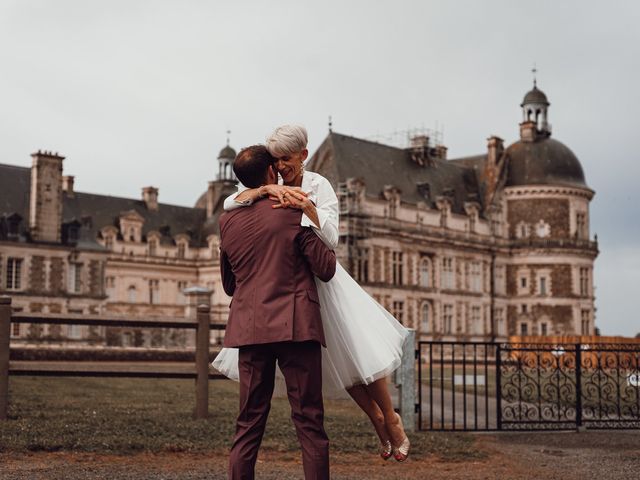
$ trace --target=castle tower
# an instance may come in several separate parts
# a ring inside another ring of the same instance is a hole
[[[29,221],[31,236],[34,241],[59,243],[61,239],[62,207],[62,182],[63,162],[64,158],[56,153],[39,151],[32,154],[31,183],[29,215]]]
[[[216,180],[226,180],[235,181],[236,179],[235,175],[233,171],[233,163],[236,156],[236,152],[233,148],[229,146],[229,139],[227,139],[227,145],[219,152],[218,159],[219,168]]]
[[[536,134],[549,136],[551,133],[551,126],[548,121],[548,108],[550,104],[545,93],[538,89],[536,80],[534,79],[533,89],[526,94],[521,104],[523,116],[523,121],[521,125],[531,123],[535,126]]]

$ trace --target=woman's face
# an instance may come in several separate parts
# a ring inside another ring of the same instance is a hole
[[[308,149],[301,150],[302,151],[276,158],[275,166],[278,172],[282,177],[285,185],[293,185],[298,182],[301,182],[302,172],[302,165],[308,155]]]

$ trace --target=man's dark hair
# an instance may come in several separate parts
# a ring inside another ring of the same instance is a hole
[[[249,188],[256,188],[266,183],[268,176],[268,170],[275,161],[275,159],[268,151],[264,145],[254,145],[242,149],[237,155],[234,161],[233,168],[235,174],[241,183]]]

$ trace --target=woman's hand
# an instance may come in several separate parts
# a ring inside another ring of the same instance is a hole
[[[289,204],[285,206],[276,204],[271,208],[287,208],[287,207],[299,209],[320,229],[320,223],[315,204],[308,198],[308,195],[303,192],[294,191],[292,192],[286,192],[283,194],[286,202]]]
[[[294,207],[293,202],[303,198],[306,199],[308,194],[299,187],[292,187],[281,185],[272,184],[262,186],[261,188],[266,191],[270,199],[281,202],[280,204],[274,205],[273,208],[286,208],[290,206]]]

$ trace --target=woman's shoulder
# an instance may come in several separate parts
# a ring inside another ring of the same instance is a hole
[[[305,171],[304,176],[309,178],[307,179],[310,183],[325,187],[327,186],[331,186],[330,181],[320,174],[316,172],[310,171]]]

